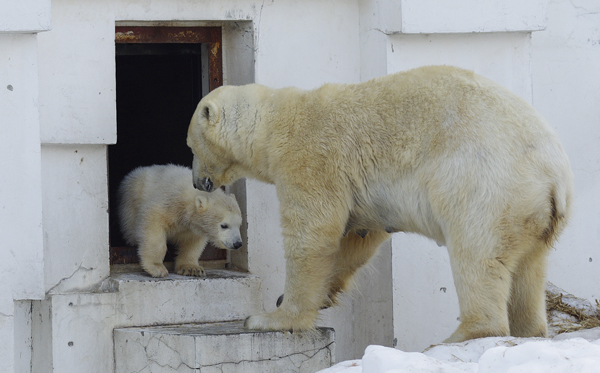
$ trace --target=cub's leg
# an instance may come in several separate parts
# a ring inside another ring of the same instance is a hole
[[[511,293],[508,305],[508,312],[510,328],[510,335],[518,337],[547,337],[547,318],[545,298],[546,278],[546,262],[548,251],[546,244],[540,241],[532,251],[521,258],[513,275],[513,279]]]
[[[448,343],[459,342],[471,339],[493,336],[509,336],[509,325],[507,309],[507,305],[510,293],[511,281],[510,263],[502,262],[494,252],[494,247],[480,247],[468,246],[463,242],[454,241],[448,244],[453,275],[458,297],[460,309],[460,324],[456,331],[444,342]]]
[[[141,231],[138,249],[138,254],[142,268],[153,277],[165,277],[169,274],[163,262],[167,249],[166,235],[161,225],[156,222],[147,222]]]
[[[377,251],[378,247],[391,236],[386,231],[370,230],[364,238],[354,231],[350,231],[341,241],[339,250],[335,258],[334,274],[331,280],[329,292],[326,306],[330,306],[336,303],[337,299],[340,294],[348,289],[357,270],[367,263]]]
[[[178,243],[178,254],[175,260],[175,272],[180,275],[189,276],[205,276],[205,271],[203,267],[199,265],[199,259],[206,246],[207,240],[205,239],[187,239],[189,240],[182,241]]]
[[[321,199],[317,196],[296,196],[289,204],[283,197],[281,205],[286,265],[286,279],[284,291],[285,296],[279,308],[272,312],[251,316],[246,319],[245,327],[251,329],[274,330],[290,330],[295,331],[313,328],[320,308],[326,303],[330,282],[334,272],[337,254],[347,218],[347,212],[340,213],[337,206],[343,205],[342,201],[334,201],[334,197]],[[304,201],[310,201],[305,206],[298,206],[297,200]]]

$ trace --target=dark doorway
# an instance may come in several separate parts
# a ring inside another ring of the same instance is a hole
[[[118,186],[125,175],[137,167],[170,163],[191,167],[192,155],[186,144],[187,128],[197,104],[215,82],[208,82],[215,73],[206,70],[217,68],[209,63],[210,55],[209,43],[214,46],[214,40],[207,40],[203,43],[197,37],[186,41],[175,38],[174,42],[169,42],[168,34],[183,29],[197,31],[209,28],[133,27],[126,30],[117,30],[116,61],[117,143],[108,147],[111,264],[129,264],[138,262],[136,249],[127,246],[121,235],[118,218]],[[209,247],[203,253],[202,260],[226,260],[226,252]],[[129,36],[127,41],[119,41],[119,34]],[[173,251],[170,247],[166,260],[172,260]]]

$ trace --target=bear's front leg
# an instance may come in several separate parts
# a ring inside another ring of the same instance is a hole
[[[313,328],[319,311],[327,298],[327,292],[329,279],[332,272],[334,260],[332,255],[297,255],[286,257],[286,281],[283,300],[280,306],[274,312],[251,316],[246,319],[245,327],[249,329],[293,331],[307,330]]]
[[[175,272],[180,275],[189,276],[205,276],[205,271],[203,267],[199,265],[199,259],[207,243],[206,239],[197,239],[193,240],[189,240],[178,243],[178,254],[175,260]]]
[[[167,249],[166,241],[166,237],[163,231],[145,230],[143,237],[138,248],[138,254],[140,259],[140,263],[143,269],[153,277],[165,277],[168,275],[168,271],[164,265],[163,262]]]
[[[286,262],[286,277],[283,300],[279,308],[272,312],[251,316],[246,319],[245,327],[250,329],[296,331],[309,329],[313,328],[319,311],[328,301],[328,293],[335,266],[337,254],[347,218],[345,212],[340,213],[336,210],[341,204],[332,204],[333,198],[319,200],[315,198],[310,205],[300,209],[292,203],[288,204],[282,201],[282,221]]]

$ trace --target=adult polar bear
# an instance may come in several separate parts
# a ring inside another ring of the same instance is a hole
[[[218,88],[201,100],[189,126],[187,142],[194,155],[193,176],[195,187],[208,191],[246,176],[275,184],[280,202],[286,261],[286,278],[283,303],[274,312],[250,316],[245,322],[249,329],[296,330],[312,328],[320,308],[334,303],[339,293],[346,289],[354,273],[372,257],[379,245],[397,231],[419,233],[447,246],[459,300],[461,325],[446,341],[453,342],[488,336],[546,336],[547,330],[545,307],[545,272],[547,252],[567,222],[572,190],[572,175],[567,158],[554,132],[529,104],[501,86],[469,71],[441,66],[420,68],[353,85],[328,84],[309,92],[294,88],[272,89],[259,85]]]

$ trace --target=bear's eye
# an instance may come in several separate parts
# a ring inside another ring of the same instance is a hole
[[[228,229],[229,227],[229,225],[227,224],[222,224],[220,225],[221,229]]]

